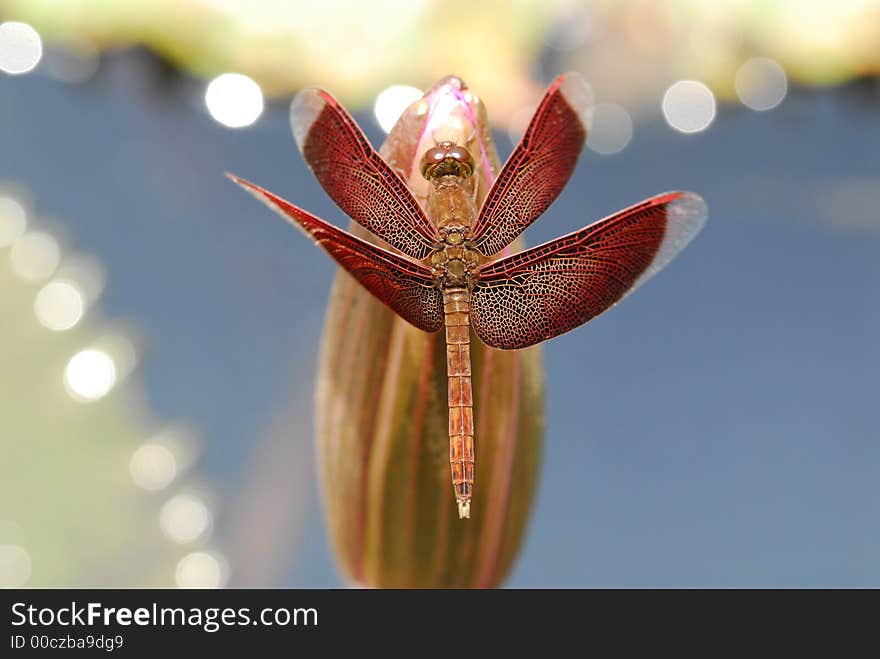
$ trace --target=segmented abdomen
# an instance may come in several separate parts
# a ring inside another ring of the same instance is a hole
[[[460,517],[469,517],[474,475],[474,452],[473,399],[472,394],[469,325],[469,308],[470,294],[466,288],[450,288],[443,291],[446,333],[450,451],[450,460],[454,490],[459,509]]]

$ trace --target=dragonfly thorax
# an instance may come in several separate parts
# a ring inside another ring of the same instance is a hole
[[[439,288],[465,286],[470,287],[478,265],[478,253],[468,240],[469,226],[462,224],[449,224],[440,228],[441,241],[435,248],[428,258],[436,282]]]
[[[427,215],[438,230],[439,240],[427,260],[439,288],[457,287],[471,287],[478,263],[478,254],[470,241],[472,224],[476,213],[474,194],[473,160],[467,148],[450,143],[442,143],[427,151],[422,159],[421,173],[433,184],[427,198]]]

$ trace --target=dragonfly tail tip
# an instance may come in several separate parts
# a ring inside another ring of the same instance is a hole
[[[470,518],[470,501],[458,501],[458,510],[460,519]]]

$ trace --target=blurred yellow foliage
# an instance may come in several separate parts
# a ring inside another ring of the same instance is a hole
[[[461,74],[489,100],[494,120],[508,122],[512,114],[537,98],[541,84],[533,81],[535,63],[541,55],[554,74],[564,69],[580,70],[592,80],[600,100],[610,99],[638,110],[640,106],[655,105],[662,89],[677,78],[692,77],[706,82],[721,98],[732,98],[735,69],[752,55],[763,55],[780,61],[793,81],[808,84],[836,84],[855,76],[880,72],[880,0],[683,0],[660,2],[641,0],[491,0],[475,3],[464,0],[389,0],[367,3],[351,0],[329,0],[320,3],[293,0],[0,0],[0,14],[31,23],[50,41],[72,46],[89,42],[102,49],[140,43],[154,49],[189,72],[206,77],[226,71],[243,72],[258,81],[268,95],[287,95],[306,85],[318,84],[335,92],[344,103],[357,107],[371,103],[377,92],[391,84],[404,83],[423,88],[445,73]]]

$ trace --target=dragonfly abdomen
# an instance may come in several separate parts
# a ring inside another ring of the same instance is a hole
[[[470,293],[466,287],[444,289],[443,294],[447,352],[448,397],[450,449],[450,461],[454,491],[461,519],[469,517],[474,477],[474,446],[473,403],[471,377],[469,311]]]

